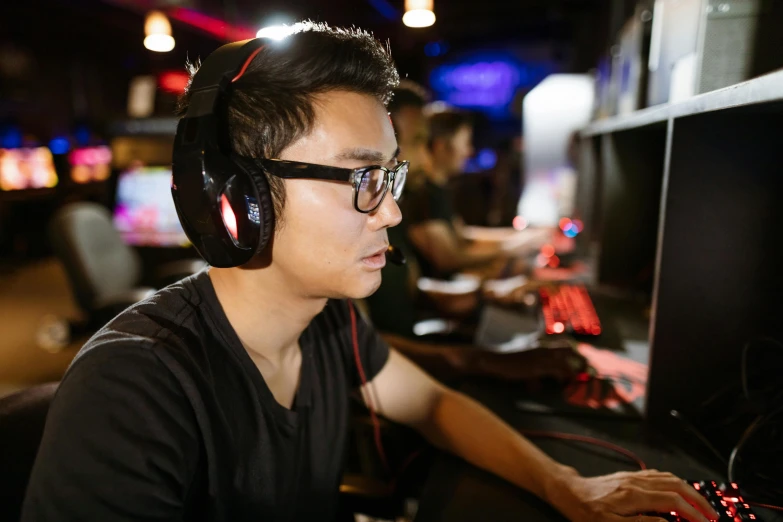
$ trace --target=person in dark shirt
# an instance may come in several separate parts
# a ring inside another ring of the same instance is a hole
[[[380,285],[388,229],[402,219],[391,189],[377,193],[362,184],[310,179],[281,179],[267,170],[276,223],[271,242],[244,266],[210,269],[169,287],[124,311],[88,341],[67,371],[52,404],[23,509],[22,521],[328,521],[334,518],[348,430],[349,393],[358,388],[367,403],[388,420],[413,427],[433,443],[539,496],[572,520],[642,520],[635,514],[647,511],[677,511],[692,520],[705,519],[691,504],[712,515],[707,504],[673,475],[651,471],[582,478],[574,469],[558,464],[476,402],[434,381],[388,345],[355,313],[350,300],[367,297]],[[249,60],[225,94],[228,142],[235,153],[244,157],[278,159],[337,167],[353,175],[365,166],[383,166],[398,174],[397,145],[385,105],[399,78],[386,48],[364,31],[307,23],[279,43],[271,41]],[[357,209],[353,200],[376,194],[372,210]]]
[[[451,193],[448,184],[450,178],[461,173],[466,162],[473,153],[472,141],[473,133],[472,121],[468,114],[454,109],[445,109],[429,115],[429,147],[431,158],[429,168],[423,170],[417,187],[408,191],[405,202],[405,218],[407,222],[407,232],[424,276],[441,279],[449,279],[462,272],[470,271],[484,278],[495,278],[511,276],[525,269],[519,257],[539,247],[549,239],[549,231],[519,233],[507,229],[505,239],[500,241],[474,241],[467,237],[465,225],[453,209]]]

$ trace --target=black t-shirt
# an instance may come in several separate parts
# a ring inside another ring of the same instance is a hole
[[[406,193],[406,198],[403,203],[403,214],[408,227],[433,221],[442,221],[457,234],[453,227],[454,212],[452,202],[452,197],[447,187],[438,185],[426,179],[426,182],[416,189]],[[445,273],[437,270],[433,264],[413,245],[413,249],[421,271],[421,276],[442,279],[449,279],[455,274],[451,272]]]
[[[30,480],[22,521],[137,521],[141,520],[274,521],[323,521],[335,517],[349,425],[349,393],[361,384],[354,361],[348,305],[343,301],[331,301],[301,335],[302,364],[300,384],[292,411],[283,407],[275,399],[223,313],[206,270],[169,287],[120,314],[84,346],[65,375],[50,410],[41,446]],[[357,328],[361,359],[369,380],[378,373],[388,359],[388,347],[357,313]]]

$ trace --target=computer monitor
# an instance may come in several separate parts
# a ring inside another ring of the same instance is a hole
[[[176,247],[188,246],[189,242],[180,224],[170,190],[171,176],[171,168],[159,166],[132,167],[118,176],[113,222],[127,244],[137,246]]]
[[[82,184],[105,181],[110,177],[111,171],[112,152],[108,146],[77,147],[69,153],[68,159],[71,169],[70,173],[71,181],[78,184]]]
[[[58,182],[58,177],[55,170],[52,153],[47,147],[26,147],[12,149],[0,148],[0,191],[10,191],[51,188],[56,186]]]

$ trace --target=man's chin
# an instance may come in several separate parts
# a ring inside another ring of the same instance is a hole
[[[380,288],[382,281],[380,271],[372,274],[375,277],[363,277],[361,281],[357,281],[357,285],[352,285],[352,288],[345,290],[345,297],[351,299],[364,299],[372,295]]]

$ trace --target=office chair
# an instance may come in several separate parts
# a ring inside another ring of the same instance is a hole
[[[0,520],[19,520],[26,489],[41,439],[49,406],[55,394],[59,383],[55,382],[32,387],[0,399],[0,474]]]
[[[157,288],[141,286],[142,275],[142,264],[138,253],[124,242],[113,224],[109,211],[103,205],[87,202],[79,202],[66,205],[56,212],[49,225],[49,238],[54,251],[64,267],[78,305],[87,314],[89,326],[100,327],[129,306],[151,295]],[[207,266],[201,258],[167,263],[159,268],[155,277],[156,287],[160,288],[197,272]]]

